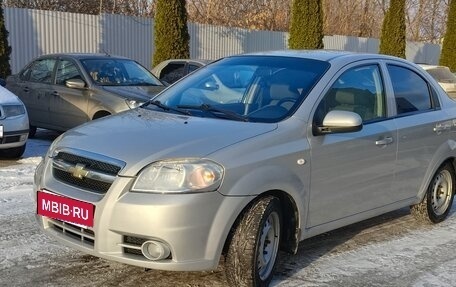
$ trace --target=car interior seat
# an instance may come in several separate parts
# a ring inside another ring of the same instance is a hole
[[[350,111],[359,114],[361,118],[365,121],[374,118],[374,109],[375,103],[371,100],[373,100],[372,94],[367,93],[363,90],[351,88],[343,88],[335,90],[335,99],[336,105],[332,110],[337,110]]]
[[[299,99],[301,95],[297,87],[298,81],[291,76],[289,71],[284,69],[273,74],[270,80],[269,85],[269,98],[270,100],[269,105],[281,106],[289,110],[293,107],[293,106]]]

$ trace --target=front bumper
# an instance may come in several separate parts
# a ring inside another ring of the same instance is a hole
[[[0,119],[0,124],[3,128],[3,136],[0,136],[0,149],[6,149],[18,147],[22,146],[25,144],[28,137],[29,127],[28,117],[23,115],[15,117]]]
[[[94,194],[55,180],[52,176],[51,165],[43,163],[38,166],[35,177],[34,195],[36,199],[36,191],[44,189],[65,196],[91,203],[95,205],[94,228],[83,228],[38,215],[37,220],[44,231],[67,245],[84,252],[99,257],[146,268],[177,271],[196,271],[213,269],[217,267],[224,244],[231,227],[239,213],[250,199],[246,197],[226,197],[217,192],[189,194],[153,194],[128,192],[134,180],[134,178],[118,177],[104,196]],[[136,249],[128,248],[136,244],[138,248],[145,240],[154,240],[164,243],[169,247],[171,254],[168,258],[156,261],[149,260]]]

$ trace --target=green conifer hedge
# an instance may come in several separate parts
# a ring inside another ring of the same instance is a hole
[[[175,58],[189,58],[189,43],[190,37],[188,32],[187,21],[186,0],[157,0],[155,20],[154,35],[155,51],[153,57],[153,66],[154,66],[165,60]]]
[[[394,56],[404,58],[406,57],[405,53],[406,47],[406,29],[405,14],[405,0],[390,0],[390,6],[387,12],[383,21],[381,37],[380,42],[380,53]]]
[[[289,46],[290,49],[323,49],[323,19],[322,0],[293,0],[291,16]]]
[[[448,66],[453,72],[456,72],[456,0],[451,0],[450,3],[449,11],[446,28],[445,36],[444,36],[442,48],[440,60],[440,65]]]

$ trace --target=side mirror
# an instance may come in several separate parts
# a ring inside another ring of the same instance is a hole
[[[86,83],[83,80],[79,79],[68,79],[70,80],[66,80],[65,85],[69,88],[80,89],[84,89],[86,87]]]
[[[324,118],[322,126],[318,126],[318,133],[321,134],[340,133],[344,133],[360,131],[363,125],[362,120],[359,114],[348,111],[334,110],[329,112]]]
[[[218,84],[214,81],[209,81],[204,83],[204,88],[208,90],[213,91],[219,89],[219,88]]]

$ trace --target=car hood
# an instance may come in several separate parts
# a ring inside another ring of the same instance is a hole
[[[119,175],[134,176],[145,166],[157,160],[175,158],[202,158],[220,149],[244,140],[277,129],[277,124],[254,123],[242,122],[219,119],[191,117],[148,110],[142,108],[95,120],[64,133],[53,145],[56,149],[69,148],[78,149],[86,152],[98,154],[122,161],[126,163]]]
[[[106,91],[120,96],[127,99],[133,99],[142,101],[146,101],[150,99],[163,90],[166,86],[100,86],[100,88]]]
[[[17,96],[5,88],[1,87],[0,88],[0,104],[22,104],[22,103]]]

